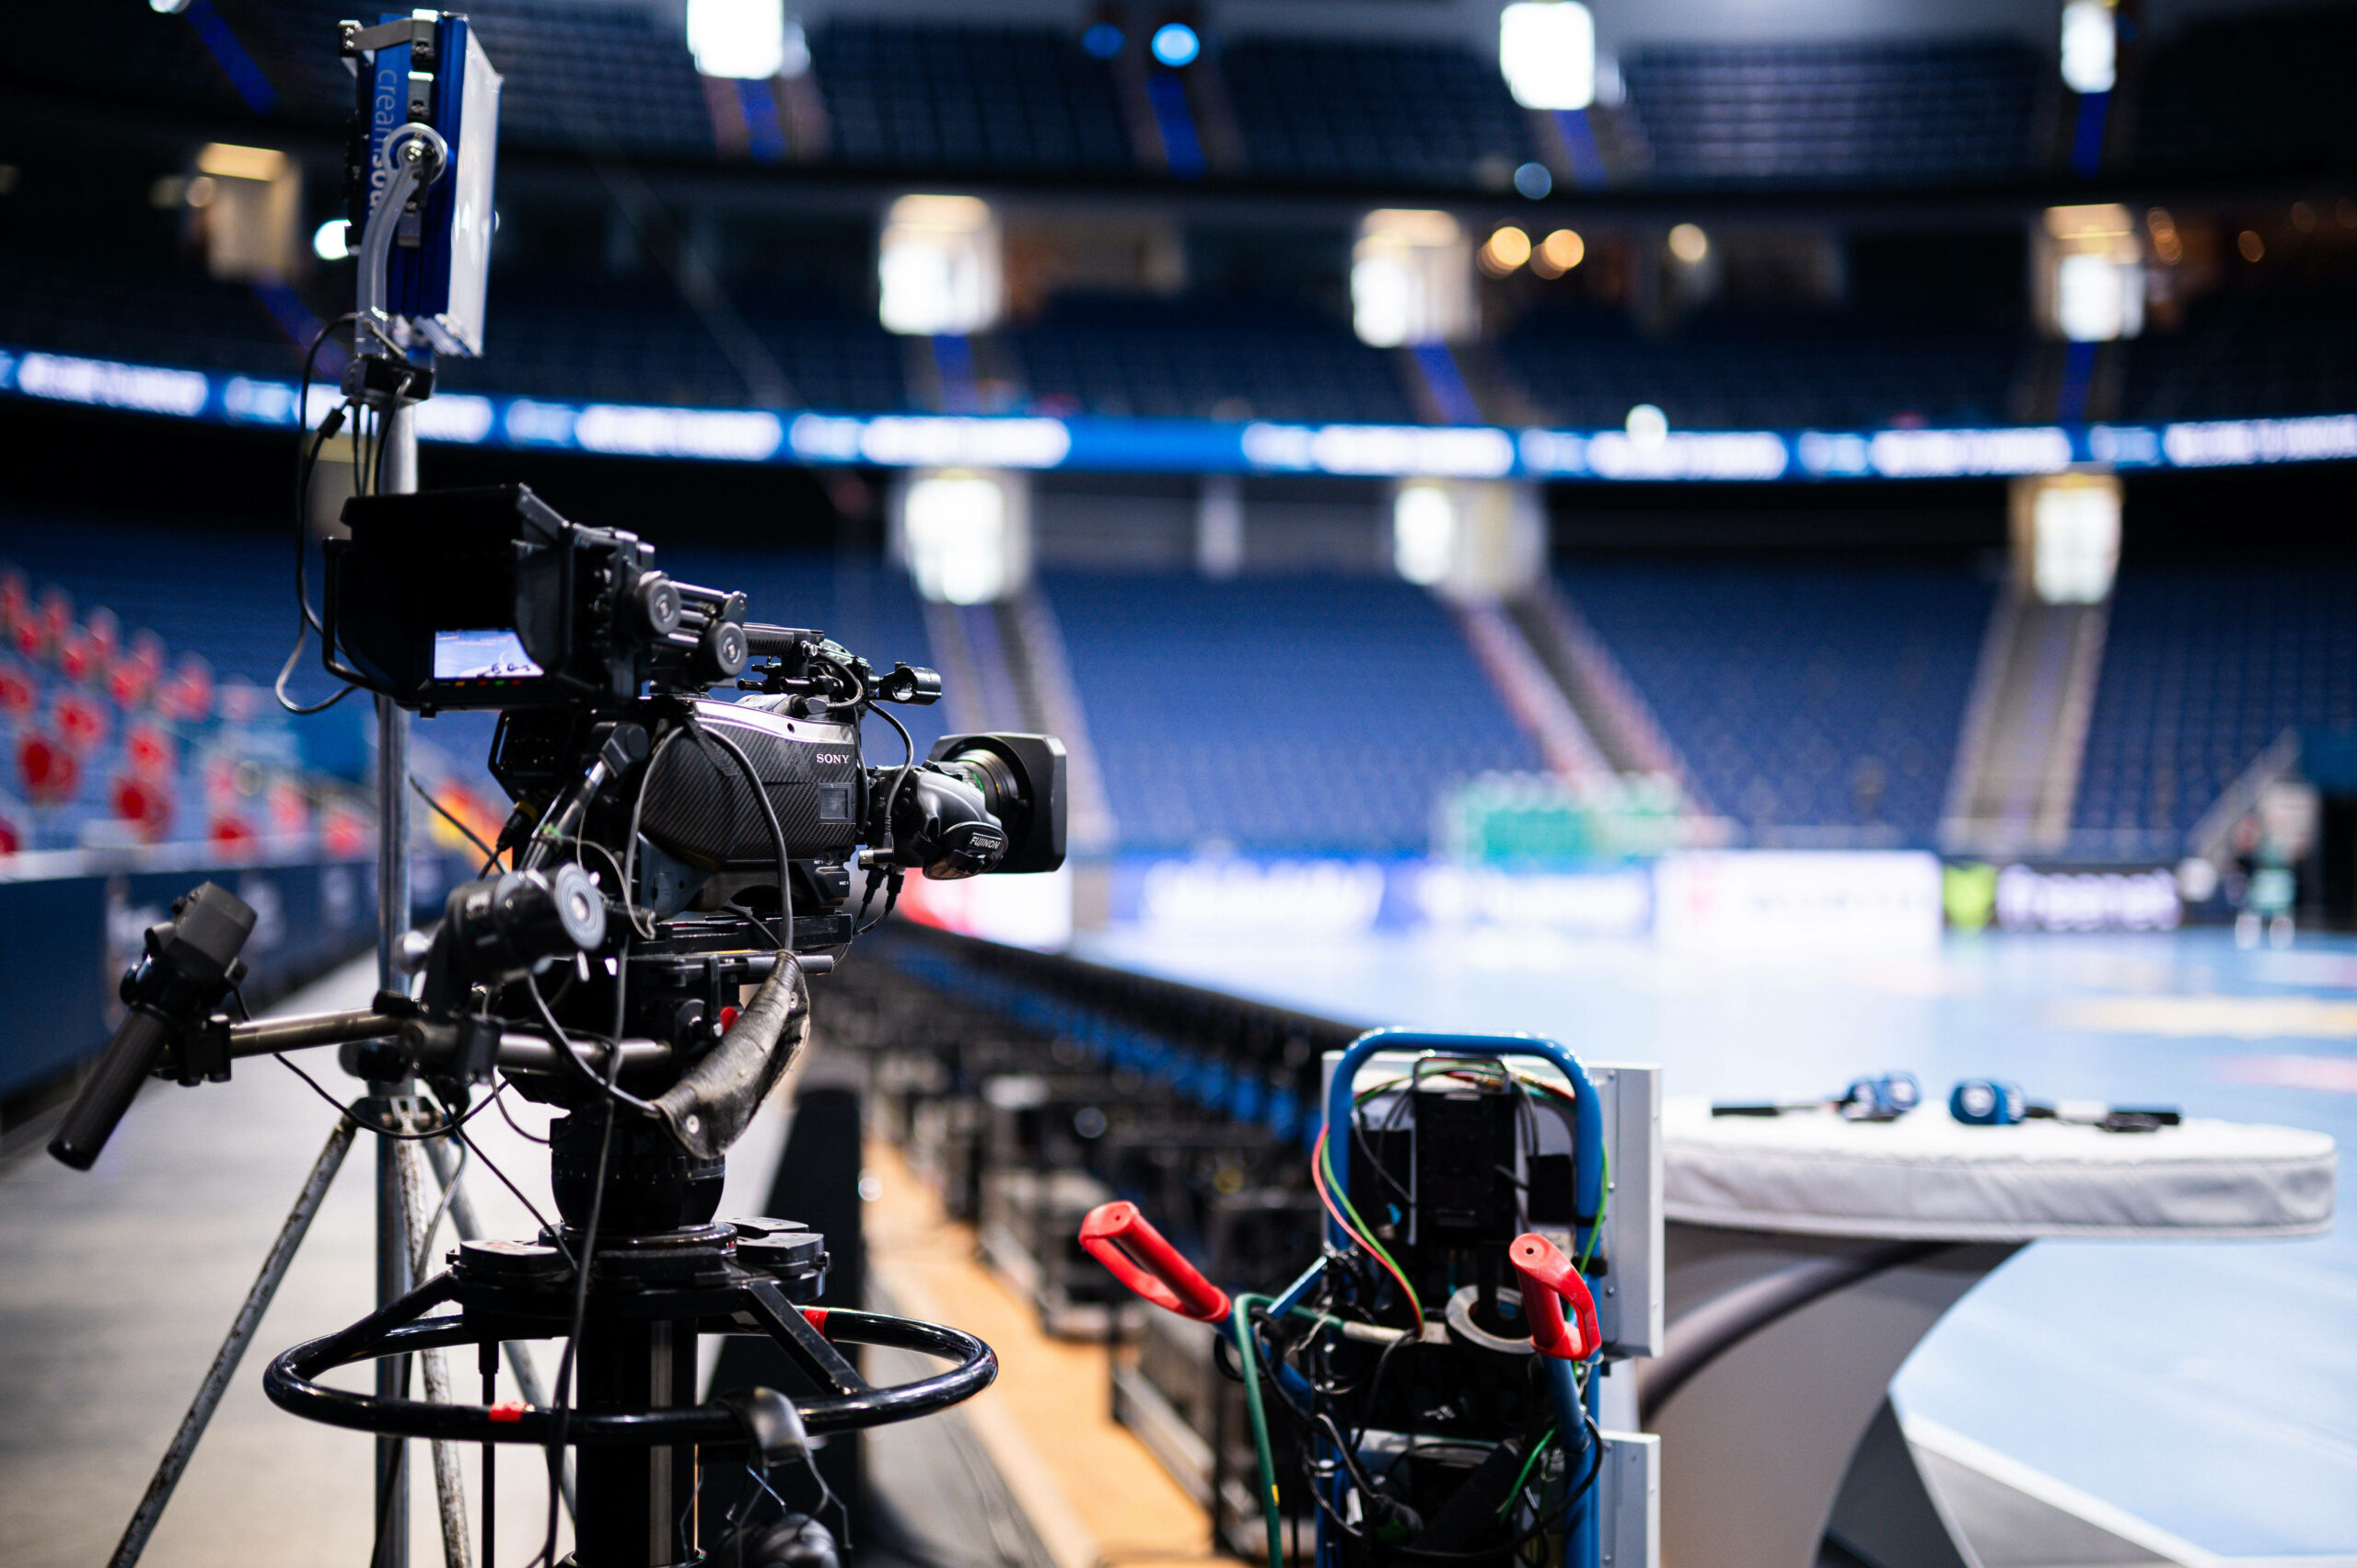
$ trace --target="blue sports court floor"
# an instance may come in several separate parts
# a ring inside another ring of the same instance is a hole
[[[1084,955],[1366,1024],[1550,1033],[1595,1058],[1661,1062],[1670,1094],[1759,1098],[1833,1092],[1861,1072],[1911,1068],[1932,1099],[1965,1075],[2016,1079],[2035,1098],[2178,1104],[2189,1114],[2317,1128],[2357,1146],[2357,940],[2304,937],[2290,950],[2239,951],[2223,931],[2149,935],[1957,937],[1923,958],[1726,959],[1666,952],[1648,945],[1550,938],[1376,937],[1319,949],[1259,940],[1202,947],[1121,933],[1087,939]],[[1896,1387],[1900,1405],[2223,1558],[2357,1558],[2357,1224],[2345,1151],[2338,1229],[2325,1237],[2282,1243],[2038,1243],[1957,1306],[1907,1365]]]

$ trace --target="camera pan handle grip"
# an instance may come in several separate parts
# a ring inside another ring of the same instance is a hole
[[[1601,1334],[1591,1291],[1577,1269],[1550,1241],[1535,1233],[1525,1233],[1513,1243],[1508,1255],[1522,1283],[1523,1309],[1530,1323],[1532,1344],[1540,1355],[1576,1362],[1593,1354],[1601,1345]],[[1567,1324],[1562,1303],[1570,1302],[1574,1320]]]
[[[815,633],[806,629],[787,627],[754,622],[745,622],[744,629],[749,652],[753,656],[783,656],[794,654],[806,643],[814,639]]]
[[[1229,1316],[1230,1297],[1208,1280],[1155,1229],[1133,1202],[1117,1201],[1098,1206],[1087,1214],[1078,1236],[1082,1246],[1133,1292],[1157,1307],[1200,1322],[1218,1322]]]
[[[89,1079],[85,1083],[47,1148],[55,1158],[75,1169],[87,1170],[92,1166],[146,1078],[162,1059],[172,1029],[166,1016],[144,1005],[134,1006],[109,1042]]]

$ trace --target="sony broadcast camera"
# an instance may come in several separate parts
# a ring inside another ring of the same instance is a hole
[[[611,1101],[642,1111],[617,1126],[606,1166],[606,1224],[640,1233],[708,1221],[718,1198],[723,1156],[807,1035],[807,976],[826,973],[861,929],[880,889],[888,913],[909,870],[935,879],[1056,870],[1065,855],[1065,752],[1049,736],[968,734],[874,766],[863,752],[862,721],[886,704],[930,704],[941,696],[937,674],[902,662],[883,670],[815,630],[748,621],[746,597],[675,581],[635,534],[572,524],[520,485],[355,498],[346,507],[349,538],[328,541],[324,658],[331,673],[413,710],[501,709],[489,768],[516,803],[495,846],[508,861],[449,894],[439,927],[406,936],[400,956],[417,983],[294,1040],[285,1026],[215,1017],[236,980],[244,935],[235,898],[208,884],[152,936],[143,966],[124,981],[131,1016],[52,1146],[62,1160],[87,1167],[147,1074],[224,1076],[232,1056],[342,1042],[347,1067],[379,1084],[423,1077],[454,1115],[498,1068],[521,1095],[575,1111]],[[589,1208],[600,1119],[575,1114],[556,1122],[552,1153],[560,1207],[575,1225]]]

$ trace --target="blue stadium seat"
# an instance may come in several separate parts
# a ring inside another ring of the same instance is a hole
[[[839,160],[856,166],[1045,171],[1116,170],[1135,167],[1107,64],[1084,52],[1073,29],[1048,27],[867,18],[842,15],[816,29],[810,47]]]
[[[2309,5],[2244,10],[2193,20],[2155,45],[2145,72],[2135,158],[2143,168],[2174,174],[2278,170],[2305,173],[2345,166],[2357,150],[2357,97],[2348,90],[2348,63],[2357,56],[2357,14],[2345,5]]]
[[[1068,296],[1058,298],[1043,319],[1011,335],[1035,405],[1111,416],[1260,418],[1282,420],[1405,422],[1415,418],[1388,355],[1360,343],[1347,328],[1283,303],[1214,299],[1160,300],[1132,296]]]
[[[1561,584],[1620,662],[1715,808],[1736,819],[1756,844],[1825,830],[1931,846],[1994,592],[1966,565],[1863,562],[1747,562],[1722,557],[1707,561],[1591,559],[1563,572]]]
[[[1295,180],[1495,189],[1503,186],[1515,167],[1537,157],[1526,113],[1515,104],[1494,66],[1465,47],[1448,42],[1246,38],[1226,44],[1219,58],[1251,169],[1260,175]]]
[[[754,398],[738,366],[668,277],[564,273],[502,273],[492,281],[484,360],[447,363],[446,383],[452,388],[581,401],[738,406]],[[833,313],[805,293],[802,314],[772,309],[746,312],[746,324],[784,375],[796,406],[877,412],[906,406],[900,343],[870,318]]]
[[[2161,421],[2357,412],[2357,305],[2341,287],[2304,287],[2283,279],[2218,294],[2197,302],[2174,331],[2149,325],[2146,334],[2127,344],[2122,411],[2131,418]]]
[[[2017,41],[1965,41],[1912,42],[1655,46],[1631,51],[1621,64],[1631,114],[1649,152],[1654,183],[1701,186],[1767,181],[1789,184],[1903,184],[1990,180],[2021,175],[2032,168],[2033,114],[2045,64],[2038,52]]]
[[[1618,426],[1634,403],[1658,405],[1675,428],[1874,427],[1898,422],[1971,424],[2005,419],[2013,383],[2031,358],[2032,343],[2009,334],[1972,331],[1949,324],[1840,311],[1709,307],[1693,313],[1665,337],[1642,336],[1622,313],[1596,307],[1556,307],[1533,313],[1499,342],[1499,354],[1550,417],[1573,425]]]
[[[148,263],[43,245],[0,245],[0,342],[72,354],[289,378],[301,367],[299,352],[247,285],[219,282],[190,265]]]
[[[2074,814],[2075,827],[2150,838],[2149,854],[2172,855],[2183,852],[2183,836],[2253,760],[2288,727],[2357,726],[2357,565],[2336,561],[2128,565],[2118,576]]]
[[[1252,577],[1218,584],[1186,575],[1049,573],[1041,583],[1056,610],[1125,850],[1178,852],[1212,845],[1260,854],[1422,854],[1431,844],[1434,805],[1448,783],[1487,771],[1538,771],[1541,758],[1501,706],[1457,630],[1429,595],[1396,580],[1329,576]]]

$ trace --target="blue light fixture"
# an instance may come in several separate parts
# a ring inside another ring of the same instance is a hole
[[[1175,69],[1181,68],[1192,63],[1200,54],[1201,41],[1193,29],[1182,23],[1171,22],[1161,26],[1152,36],[1150,48],[1155,59],[1166,66]]]
[[[1125,41],[1122,29],[1112,22],[1100,20],[1088,27],[1081,36],[1081,45],[1086,53],[1101,60],[1112,59],[1120,52]]]

